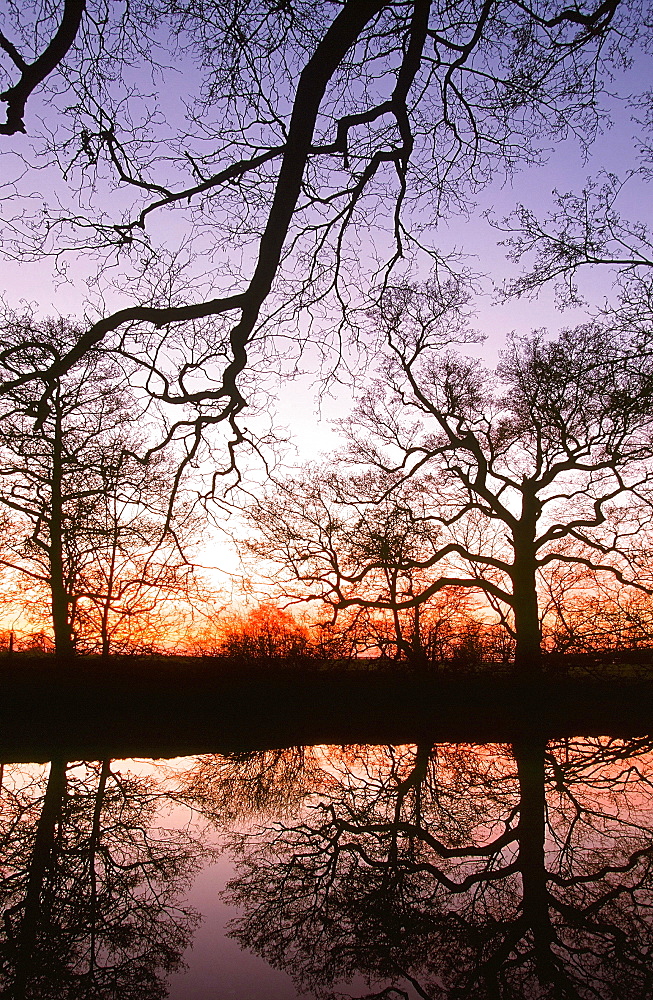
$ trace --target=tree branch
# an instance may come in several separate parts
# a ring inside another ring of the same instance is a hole
[[[25,132],[24,117],[26,103],[29,97],[38,86],[62,61],[75,41],[85,8],[85,0],[65,0],[62,19],[58,29],[47,48],[34,62],[28,65],[19,56],[16,60],[17,52],[4,37],[2,47],[9,53],[15,64],[22,68],[22,78],[14,85],[0,94],[0,100],[7,102],[7,115],[5,123],[0,123],[0,134],[11,135]]]

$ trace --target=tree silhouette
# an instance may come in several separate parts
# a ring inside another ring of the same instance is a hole
[[[5,996],[18,1000],[28,997],[166,997],[166,975],[178,968],[197,922],[197,915],[177,899],[207,851],[182,832],[168,834],[156,826],[156,807],[161,793],[151,780],[122,775],[108,761],[84,766],[52,762],[44,795],[38,785],[7,777],[1,837],[5,855],[0,890],[4,915],[1,976]]]
[[[8,115],[3,132],[37,129],[37,117],[26,112],[38,89],[47,121],[36,142],[63,174],[62,208],[52,204],[42,216],[21,199],[8,224],[8,252],[24,261],[80,251],[99,255],[101,264],[132,261],[119,288],[125,305],[92,321],[71,348],[59,357],[41,358],[34,371],[4,377],[4,389],[35,377],[51,385],[102,340],[143,367],[149,393],[167,404],[187,408],[170,433],[188,433],[190,463],[198,456],[204,430],[219,423],[231,429],[234,444],[246,433],[236,425],[251,385],[242,373],[255,366],[268,333],[292,324],[291,340],[301,347],[296,321],[297,309],[329,302],[347,306],[358,278],[359,234],[379,229],[385,273],[423,244],[436,261],[442,258],[418,221],[421,210],[429,223],[467,208],[473,194],[498,174],[543,158],[549,141],[574,133],[587,142],[600,119],[602,82],[648,33],[635,0],[605,0],[585,5],[463,0],[456,2],[353,0],[316,7],[307,3],[161,5],[144,0],[126,7],[71,0],[62,5],[9,6],[0,44]],[[208,278],[188,290],[178,257],[156,239],[158,220],[178,219],[183,210],[195,254],[220,257]],[[194,74],[186,108],[169,106],[179,88],[178,51],[185,51]],[[11,194],[34,194],[29,153]]]
[[[571,565],[601,574],[626,587],[650,591],[648,527],[650,516],[653,453],[651,446],[653,372],[649,358],[638,355],[631,341],[600,325],[581,326],[549,339],[541,332],[512,340],[495,372],[486,371],[477,360],[447,351],[449,303],[428,288],[392,291],[376,319],[387,339],[386,360],[345,425],[350,444],[335,473],[310,470],[288,481],[251,509],[251,519],[260,532],[254,551],[281,566],[286,589],[298,597],[319,598],[336,612],[351,607],[378,609],[393,615],[424,605],[443,589],[460,588],[482,595],[515,640],[515,670],[532,673],[540,668],[541,626],[538,599],[542,574]],[[410,542],[381,547],[367,544],[387,510],[400,512]],[[401,585],[378,587],[388,562]]]
[[[164,997],[166,973],[177,967],[194,925],[193,913],[177,899],[208,850],[186,830],[162,831],[157,807],[181,802],[212,824],[237,858],[238,871],[226,897],[241,908],[230,932],[244,945],[292,975],[299,988],[320,998],[340,996],[343,982],[363,976],[375,1000],[513,1000],[525,996],[551,1000],[642,1000],[650,994],[651,909],[653,905],[653,837],[649,816],[653,793],[653,745],[650,739],[570,738],[549,741],[536,733],[507,745],[433,744],[375,747],[294,748],[202,757],[175,765],[162,779],[125,774],[108,760],[94,764],[51,763],[48,778],[34,768],[3,767],[0,839],[4,855],[0,886],[4,933],[0,940],[0,981],[7,997]]]
[[[637,332],[641,339],[640,350],[651,351],[647,330],[651,314],[651,277],[653,265],[653,235],[644,221],[624,219],[619,210],[619,199],[627,185],[647,180],[650,173],[651,144],[645,141],[641,147],[642,166],[621,179],[613,174],[604,173],[596,180],[590,181],[580,193],[554,191],[555,201],[553,210],[542,219],[528,206],[521,205],[501,226],[508,234],[506,242],[511,260],[527,264],[521,274],[506,286],[505,295],[534,298],[545,285],[554,282],[561,303],[579,303],[584,299],[578,287],[578,277],[584,271],[596,268],[612,270],[617,298],[610,304],[604,303],[600,309],[615,327]],[[640,101],[646,110],[645,123],[650,131],[650,94]]]
[[[367,977],[374,997],[421,997],[427,1000],[522,997],[573,998],[646,997],[650,988],[649,949],[653,843],[646,816],[651,794],[650,741],[565,741],[556,745],[535,738],[506,748],[363,748],[341,759],[340,784],[320,788],[318,801],[307,807],[301,820],[243,838],[241,872],[230,886],[231,900],[244,907],[232,930],[241,942],[292,974],[299,987],[325,997],[338,996],[338,983],[360,973]]]
[[[32,382],[4,395],[0,423],[0,502],[16,519],[5,545],[2,562],[34,585],[49,591],[56,652],[69,657],[76,647],[100,650],[104,655],[132,636],[161,603],[193,592],[193,572],[183,552],[198,523],[188,506],[170,510],[170,490],[177,469],[160,454],[138,457],[145,450],[143,434],[136,430],[141,411],[125,386],[121,370],[105,356],[95,351],[54,385],[47,418],[35,427],[35,415],[41,392]],[[34,357],[57,357],[74,341],[78,331],[65,320],[36,323],[27,317],[17,317],[4,331],[4,362],[18,372],[34,364]]]
[[[310,647],[310,641],[307,629],[288,611],[269,602],[260,605],[232,621],[225,629],[222,647],[224,653],[230,656],[241,657],[247,660],[257,659],[262,660],[287,659],[308,654]]]

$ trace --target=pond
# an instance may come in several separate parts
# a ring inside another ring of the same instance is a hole
[[[3,996],[14,998],[169,998],[173,1000],[288,1000],[335,997],[423,1000],[574,998],[649,998],[653,991],[650,955],[653,942],[653,737],[525,737],[503,743],[421,742],[398,745],[285,746],[160,759],[53,760],[39,763],[7,763],[2,767],[0,980]]]

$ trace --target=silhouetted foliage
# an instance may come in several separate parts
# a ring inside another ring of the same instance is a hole
[[[572,6],[552,0],[532,4],[521,0],[458,0],[454,4],[424,0],[348,0],[344,3],[165,3],[141,0],[126,6],[95,0],[8,4],[0,44],[7,110],[4,144],[25,151],[13,185],[9,186],[5,251],[23,261],[81,251],[110,277],[112,263],[121,265],[112,293],[125,305],[92,321],[65,355],[38,359],[38,377],[51,385],[101,341],[142,367],[151,396],[187,410],[170,433],[187,436],[189,463],[199,456],[205,429],[221,423],[237,444],[245,433],[235,425],[253,385],[243,374],[280,346],[274,334],[290,323],[290,341],[301,351],[296,315],[301,307],[347,307],[360,282],[360,233],[379,232],[375,247],[386,275],[402,257],[425,251],[441,263],[441,256],[426,230],[443,217],[467,210],[474,193],[498,175],[544,158],[550,142],[573,134],[587,143],[600,122],[603,86],[640,43],[647,44],[649,25],[635,0],[615,0]],[[29,202],[37,187],[28,145],[8,138],[22,129],[35,136],[34,151],[62,172],[58,191],[43,213]],[[194,282],[187,280],[183,264],[197,254],[211,273]],[[187,219],[177,246],[173,243],[182,211]],[[182,52],[190,70],[185,91]],[[329,340],[321,324],[320,348]],[[233,449],[220,472],[233,464]]]
[[[390,291],[375,319],[387,339],[384,364],[344,426],[350,446],[332,472],[313,467],[283,483],[249,511],[261,539],[252,543],[253,552],[281,566],[281,583],[295,598],[318,599],[337,613],[350,608],[382,612],[395,622],[397,648],[410,655],[411,641],[399,619],[451,589],[481,595],[515,642],[515,665],[519,671],[538,670],[542,636],[538,600],[551,576],[571,565],[630,589],[652,592],[649,528],[653,495],[653,371],[651,357],[640,355],[630,339],[598,324],[583,325],[551,339],[541,332],[512,340],[494,373],[465,355],[447,350],[449,319],[460,319],[457,303],[451,312],[447,288],[441,296],[432,288]]]
[[[15,518],[5,540],[2,565],[15,569],[42,601],[43,591],[49,592],[56,651],[67,656],[74,651],[122,652],[150,640],[157,619],[166,621],[164,610],[170,601],[191,597],[198,588],[184,550],[197,531],[197,520],[188,504],[170,508],[170,495],[176,469],[160,452],[142,458],[145,451],[142,412],[115,362],[94,351],[53,383],[48,410],[43,420],[35,421],[42,390],[32,381],[5,394],[0,409],[0,502]],[[80,332],[66,320],[36,322],[28,315],[7,316],[0,336],[5,367],[18,373],[33,366],[35,357],[61,357]]]
[[[264,603],[249,611],[226,627],[222,644],[222,652],[228,656],[250,660],[290,660],[311,654],[311,644],[308,630],[293,617],[291,613],[271,603]]]
[[[4,776],[1,840],[3,851],[0,903],[4,916],[0,971],[3,994],[13,1000],[41,997],[92,997],[101,1000],[123,997],[163,998],[167,995],[166,976],[179,967],[198,918],[191,908],[179,904],[178,898],[206,852],[182,832],[167,833],[156,826],[157,786],[148,779],[123,775],[107,761],[97,765],[74,765],[53,761],[45,789],[40,778],[27,779],[14,768]]]

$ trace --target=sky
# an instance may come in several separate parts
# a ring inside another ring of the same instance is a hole
[[[519,171],[509,181],[499,177],[480,194],[477,207],[469,218],[454,217],[440,225],[435,239],[444,251],[458,249],[464,253],[471,268],[487,275],[476,303],[476,325],[486,338],[478,353],[492,366],[510,331],[526,332],[543,326],[552,331],[583,321],[586,314],[580,309],[561,312],[556,308],[553,289],[545,289],[536,301],[521,300],[498,304],[494,287],[516,272],[499,243],[502,235],[490,226],[484,214],[487,210],[498,220],[509,214],[519,202],[543,214],[552,203],[552,191],[578,191],[588,178],[606,170],[621,173],[637,165],[636,126],[621,96],[609,102],[614,124],[596,139],[587,158],[573,139],[555,145],[545,165]],[[359,360],[354,377],[345,370],[319,396],[314,375],[308,373],[281,384],[269,416],[251,419],[254,428],[269,418],[279,428],[287,430],[288,442],[284,460],[288,466],[311,460],[338,447],[340,440],[334,421],[347,415],[362,374],[370,368]],[[65,275],[57,274],[51,258],[30,264],[20,260],[3,261],[1,280],[7,302],[17,308],[23,302],[35,303],[39,313],[80,314],[95,291],[88,284],[96,265],[83,253],[68,256]],[[36,166],[42,167],[27,178],[34,194],[29,204],[35,208],[64,194],[58,171],[36,160]],[[622,198],[624,212],[650,222],[650,200],[642,182],[633,182]],[[180,244],[187,235],[178,215],[165,215],[153,222],[156,236],[162,246]],[[641,56],[619,82],[620,95],[643,91],[649,83],[649,63]],[[599,305],[610,288],[604,272],[585,275],[581,285],[593,307]],[[187,91],[194,87],[194,67],[182,59],[175,68]],[[12,137],[10,146],[18,155],[31,149],[30,135]],[[114,274],[119,289],[106,292],[109,307],[124,304],[118,271]],[[233,557],[217,542],[215,561],[234,568]],[[15,173],[16,154],[6,151],[4,182]],[[115,208],[115,194],[104,203],[107,210]],[[36,103],[30,110],[37,118],[44,112]],[[363,235],[362,254],[373,251],[373,246],[366,247]],[[207,550],[207,562],[214,561],[214,554]],[[179,95],[170,93],[166,100],[178,99]],[[166,109],[174,117],[172,102]],[[10,188],[3,188],[0,193],[11,194]],[[310,368],[311,349],[305,366]],[[424,267],[419,277],[428,277]]]
[[[573,138],[554,147],[545,165],[518,170],[510,179],[498,178],[479,195],[476,209],[469,218],[453,217],[438,224],[436,243],[443,251],[460,250],[469,268],[486,275],[475,303],[477,328],[487,337],[480,354],[492,365],[509,332],[545,327],[552,331],[584,320],[582,310],[558,310],[552,288],[543,290],[537,301],[520,300],[498,303],[494,288],[519,270],[506,260],[501,234],[488,223],[485,212],[500,221],[521,202],[541,215],[552,205],[552,191],[579,191],[588,179],[604,171],[621,174],[637,165],[637,127],[628,108],[619,99],[610,102],[614,124],[595,140],[587,158]],[[94,293],[88,286],[97,264],[81,253],[67,255],[64,273],[58,273],[54,261],[49,257],[37,262],[3,259],[1,283],[5,300],[15,308],[26,302],[35,304],[41,316],[51,313],[78,316]],[[341,373],[344,384],[333,383],[326,394],[318,394],[312,374],[296,377],[290,386],[286,384],[276,402],[277,423],[290,431],[298,461],[314,458],[318,453],[338,445],[339,437],[331,421],[343,416],[351,402],[352,388],[345,373]],[[620,196],[623,214],[651,222],[650,200],[644,183],[635,181]],[[46,203],[62,193],[62,183],[55,167],[38,170],[33,181],[34,201]],[[177,243],[184,238],[184,228],[177,217],[169,215],[156,221],[157,236],[162,245]],[[605,273],[584,274],[581,286],[592,306],[600,303],[609,289]],[[648,66],[643,58],[629,71],[622,83],[621,92],[644,90]],[[14,153],[5,153],[5,177],[11,176],[18,165]],[[15,151],[30,147],[30,136],[11,137]],[[125,303],[120,291],[107,294],[108,306],[117,307]],[[427,277],[427,269],[422,266],[420,277]]]

